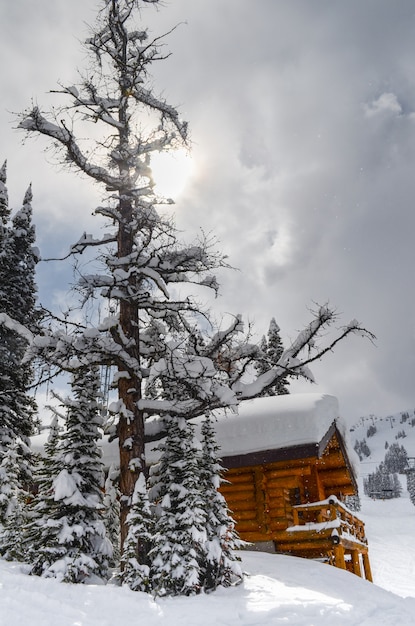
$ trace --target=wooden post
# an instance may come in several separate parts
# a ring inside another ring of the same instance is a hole
[[[345,555],[344,547],[341,545],[337,545],[332,549],[334,550],[335,564],[336,567],[346,570]]]
[[[299,514],[298,509],[295,508],[294,507],[292,512],[293,514],[293,524],[294,526],[298,526],[299,524]]]
[[[373,582],[372,574],[369,560],[369,556],[367,552],[366,552],[362,554],[364,570],[366,580]]]
[[[353,550],[351,551],[352,563],[353,573],[360,577],[362,577],[361,565],[360,562],[359,555],[359,551],[357,550]]]

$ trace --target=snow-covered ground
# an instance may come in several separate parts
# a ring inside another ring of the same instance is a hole
[[[365,519],[370,548],[370,555],[375,584],[368,583],[351,574],[326,565],[292,557],[255,553],[243,553],[244,570],[248,573],[243,584],[235,588],[219,590],[213,594],[187,598],[154,599],[144,594],[113,586],[88,586],[64,584],[25,575],[19,564],[11,564],[0,560],[0,626],[122,626],[132,622],[150,626],[275,626],[279,625],[302,626],[415,626],[415,546],[413,539],[415,520],[415,508],[404,493],[404,498],[385,501],[363,500],[361,516]]]

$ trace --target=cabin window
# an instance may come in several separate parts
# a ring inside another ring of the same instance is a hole
[[[289,489],[289,499],[291,506],[301,505],[301,496],[300,489],[301,488],[297,487],[295,488]]]

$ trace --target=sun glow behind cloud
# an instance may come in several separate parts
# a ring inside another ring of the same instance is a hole
[[[183,149],[179,149],[171,152],[161,152],[153,154],[151,158],[151,169],[152,169],[156,192],[162,196],[175,198],[183,192],[194,170],[194,162],[187,150]]]

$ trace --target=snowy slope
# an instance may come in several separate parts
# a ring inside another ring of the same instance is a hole
[[[360,461],[360,473],[362,479],[370,473],[374,472],[377,467],[384,459],[386,450],[386,441],[389,447],[391,444],[396,443],[405,448],[409,457],[415,457],[415,412],[412,408],[411,410],[405,411],[391,415],[381,417],[373,415],[366,417],[361,417],[357,423],[350,429],[349,436],[353,447],[356,441],[361,441],[365,439],[371,454]],[[371,430],[375,429],[374,434],[368,434]],[[404,431],[405,437],[401,436]]]
[[[122,626],[133,619],[146,626],[275,626],[286,624],[293,626],[412,626],[415,622],[415,548],[412,541],[415,518],[415,508],[406,497],[395,500],[373,501],[363,498],[361,515],[365,521],[369,541],[371,562],[376,585],[348,573],[326,565],[293,557],[245,552],[243,556],[244,569],[248,574],[242,586],[229,589],[221,589],[211,595],[186,598],[154,599],[143,594],[112,586],[90,586],[62,584],[55,581],[29,577],[21,572],[21,566],[0,561],[0,626]]]

